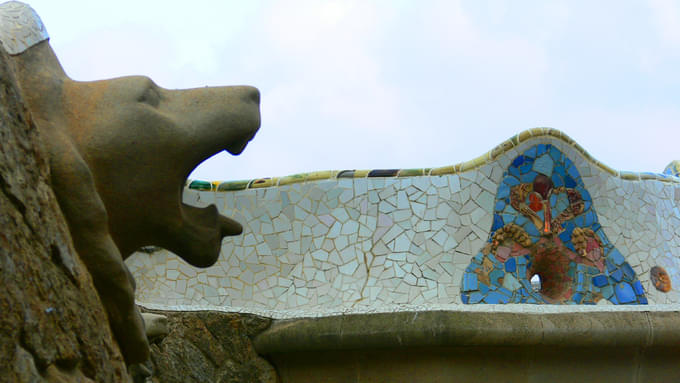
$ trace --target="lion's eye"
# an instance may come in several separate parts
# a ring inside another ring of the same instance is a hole
[[[160,104],[160,95],[158,91],[154,86],[150,86],[138,97],[137,102],[145,103],[151,106],[156,107]]]

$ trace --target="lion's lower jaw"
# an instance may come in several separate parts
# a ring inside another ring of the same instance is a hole
[[[183,204],[181,204],[182,221],[181,228],[170,233],[168,240],[167,248],[178,255],[188,263],[194,266],[203,268],[212,266],[217,260],[220,254],[222,238],[229,235],[239,235],[242,231],[242,227],[237,222],[219,214],[214,204],[204,208],[199,208]]]

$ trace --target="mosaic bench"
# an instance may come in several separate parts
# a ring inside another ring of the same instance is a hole
[[[153,310],[211,310],[253,313],[276,319],[270,328],[254,338],[255,349],[274,364],[283,382],[439,382],[456,378],[462,381],[588,381],[611,382],[679,381],[680,329],[679,278],[680,163],[673,161],[662,174],[618,172],[597,161],[566,135],[554,129],[537,128],[518,134],[476,160],[441,168],[326,171],[284,177],[225,182],[188,181],[183,201],[200,207],[215,203],[220,211],[244,224],[243,236],[224,238],[221,257],[213,267],[198,271],[163,249],[149,248],[126,261],[137,281],[137,302]]]
[[[244,235],[224,239],[221,259],[211,268],[196,270],[161,248],[132,256],[127,262],[137,281],[139,303],[157,308],[196,308],[251,312],[276,317],[317,316],[330,314],[433,309],[462,309],[462,305],[506,303],[611,305],[624,304],[678,305],[678,276],[680,182],[675,161],[662,174],[618,172],[597,161],[565,134],[553,129],[538,128],[518,134],[477,159],[453,166],[428,169],[317,172],[286,177],[226,182],[189,181],[184,193],[184,201],[197,206],[216,204],[219,210],[243,223]]]

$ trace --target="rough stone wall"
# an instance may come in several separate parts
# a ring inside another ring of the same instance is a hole
[[[277,379],[275,370],[267,361],[258,355],[254,349],[251,338],[268,328],[272,320],[254,315],[213,312],[155,312],[168,316],[168,335],[159,340],[151,339],[151,359],[153,366],[153,374],[152,381],[158,383],[192,383],[215,382],[228,383],[251,382],[276,383]]]
[[[130,382],[123,359],[110,331],[106,315],[87,271],[74,251],[67,227],[50,186],[47,154],[39,145],[39,134],[23,104],[7,54],[0,48],[0,285],[3,291],[0,295],[0,382]]]

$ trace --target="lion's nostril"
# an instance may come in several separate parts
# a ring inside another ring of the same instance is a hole
[[[246,87],[246,90],[247,98],[258,104],[260,103],[260,93],[258,89],[253,87]]]

